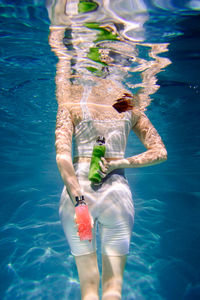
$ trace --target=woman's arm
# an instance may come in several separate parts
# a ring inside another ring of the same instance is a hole
[[[160,136],[150,121],[146,116],[146,115],[142,113],[137,122],[133,128],[133,130],[141,141],[147,150],[147,151],[144,152],[138,155],[128,158],[127,159],[130,165],[130,167],[142,167],[149,166],[163,162],[167,159],[167,152],[165,147]]]
[[[78,196],[78,197],[82,195],[81,191],[75,172],[72,161],[71,149],[72,145],[73,125],[70,113],[67,107],[67,101],[70,97],[70,81],[69,83],[70,65],[69,56],[63,43],[63,40],[65,29],[61,28],[50,28],[49,42],[52,49],[59,58],[57,65],[56,80],[56,94],[58,105],[57,119],[56,126],[55,136],[56,140],[55,144],[56,146],[56,159],[59,170],[64,183],[72,201],[75,205],[75,197]]]
[[[66,105],[59,105],[57,115],[56,129],[55,133],[56,141],[55,143],[56,147],[56,159],[59,170],[64,183],[68,192],[73,203],[76,204],[75,198],[76,196],[80,197],[82,195],[80,186],[77,179],[73,165],[71,151],[72,145],[73,125],[70,113]]]
[[[163,162],[167,159],[167,152],[165,147],[160,136],[152,124],[143,112],[139,117],[136,123],[133,128],[133,130],[141,141],[147,150],[140,154],[127,158],[109,162],[107,167],[109,172],[117,168],[131,168],[144,167],[154,165]],[[105,161],[104,164],[105,166]]]

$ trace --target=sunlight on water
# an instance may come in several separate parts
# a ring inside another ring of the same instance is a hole
[[[1,0],[0,5],[1,27],[1,82],[0,86],[1,106],[1,142],[2,172],[1,244],[2,269],[0,298],[4,300],[19,299],[36,300],[53,299],[80,299],[79,285],[77,272],[60,224],[58,213],[58,203],[62,185],[55,165],[54,134],[56,112],[55,87],[54,82],[57,61],[48,44],[48,40],[54,52],[60,59],[56,69],[61,71],[59,79],[64,81],[72,102],[79,94],[78,85],[93,85],[102,80],[108,84],[113,83],[112,92],[118,89],[134,94],[133,103],[141,110],[151,110],[153,97],[160,91],[160,86],[172,89],[171,102],[166,100],[163,95],[155,97],[154,113],[157,117],[157,124],[165,124],[159,127],[170,141],[169,148],[177,144],[186,129],[187,135],[187,149],[181,144],[176,159],[184,168],[184,172],[174,169],[174,160],[171,161],[172,169],[164,174],[160,171],[132,171],[127,174],[133,192],[136,211],[136,219],[132,238],[131,249],[126,270],[123,294],[125,300],[176,300],[185,294],[185,299],[198,292],[199,287],[193,288],[185,278],[192,278],[195,283],[195,262],[189,265],[182,246],[186,242],[185,250],[194,249],[190,260],[199,258],[199,253],[193,245],[194,241],[199,239],[198,234],[193,228],[198,224],[198,210],[199,190],[192,191],[199,183],[193,178],[192,184],[187,178],[187,183],[191,190],[187,194],[193,206],[187,204],[186,193],[180,191],[186,183],[180,178],[191,166],[186,159],[181,161],[180,151],[191,151],[190,134],[188,128],[178,127],[174,115],[182,116],[184,104],[171,87],[179,88],[188,95],[192,92],[191,102],[199,93],[199,86],[195,77],[188,83],[175,67],[169,77],[163,74],[162,80],[158,81],[159,75],[173,65],[168,55],[172,38],[183,36],[183,29],[177,25],[180,16],[195,15],[200,9],[199,1],[141,0],[89,1],[89,5],[85,5],[85,1],[68,1],[65,7],[64,1],[48,0],[45,7],[44,2],[39,0],[15,1]],[[188,57],[180,42],[178,57],[180,65]],[[190,64],[195,67],[197,54],[194,49],[198,44],[193,40],[193,50],[190,54]],[[173,205],[179,199],[178,205],[185,205],[183,214],[177,218],[179,209]],[[170,171],[174,181],[179,186],[172,197],[173,185],[170,181]],[[171,282],[169,295],[168,290],[170,278],[176,279],[176,287]],[[193,128],[198,128],[198,118],[193,117]],[[172,114],[174,118],[170,123],[166,114],[166,110]],[[183,231],[189,239],[192,235],[191,245],[187,245]],[[134,151],[140,150],[140,146],[134,140]],[[195,158],[199,157],[199,147],[195,147]],[[191,111],[192,105],[188,105],[185,110]],[[171,137],[177,131],[176,140]],[[168,246],[172,238],[173,248]],[[179,77],[179,81],[174,81],[175,75]],[[181,247],[174,246],[177,240]],[[147,190],[155,196],[145,194]],[[128,146],[128,152],[131,153],[132,147]],[[178,266],[183,273],[178,272]],[[71,86],[75,92],[71,93]]]

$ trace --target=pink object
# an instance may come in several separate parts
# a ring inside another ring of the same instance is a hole
[[[92,231],[91,220],[88,208],[89,207],[85,204],[79,204],[79,205],[75,207],[76,221],[76,222],[78,225],[78,231],[80,239],[81,240],[87,240],[91,241],[92,239]]]

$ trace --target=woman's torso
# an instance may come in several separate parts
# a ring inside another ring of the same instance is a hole
[[[106,141],[106,149],[105,158],[123,158],[130,130],[133,126],[136,121],[136,118],[131,110],[124,113],[119,113],[114,109],[112,105],[101,104],[91,103],[87,103],[86,98],[84,94],[79,104],[71,106],[70,111],[74,125],[74,133],[73,144],[74,146],[73,151],[74,157],[91,157],[92,153],[92,150],[98,136],[104,136]]]

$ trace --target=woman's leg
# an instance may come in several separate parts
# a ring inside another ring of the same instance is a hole
[[[79,278],[81,287],[81,299],[84,300],[99,300],[99,273],[97,261],[97,256],[95,252],[91,254],[79,256],[76,256],[75,259],[78,271]]]
[[[114,256],[102,255],[102,287],[103,291],[102,300],[120,300],[121,298],[121,294],[123,278],[123,274],[126,262],[126,255],[120,256]]]

